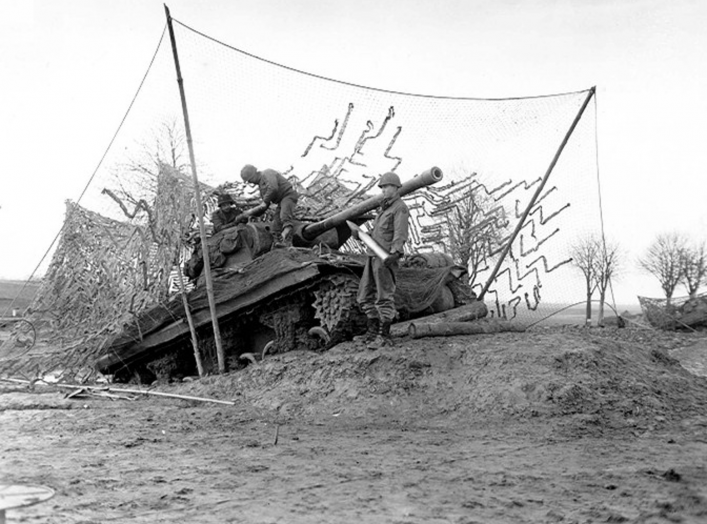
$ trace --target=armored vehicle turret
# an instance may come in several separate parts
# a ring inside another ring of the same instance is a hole
[[[249,222],[238,224],[218,232],[207,240],[212,269],[227,271],[242,268],[256,258],[272,250],[275,241],[270,222]],[[293,246],[301,248],[323,247],[336,250],[342,247],[352,234],[346,222],[350,221],[359,226],[373,217],[368,214],[382,203],[383,195],[376,195],[348,208],[316,222],[296,222],[293,233]],[[441,181],[444,176],[439,168],[434,167],[404,183],[400,189],[400,195],[404,196]],[[188,277],[200,284],[203,280],[203,253],[200,245],[187,263],[185,272]],[[246,219],[262,210],[260,205],[242,214],[241,218]]]

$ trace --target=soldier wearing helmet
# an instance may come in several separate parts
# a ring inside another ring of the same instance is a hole
[[[395,276],[398,269],[398,260],[404,255],[404,245],[408,238],[408,227],[409,211],[407,206],[401,198],[399,192],[402,185],[399,176],[392,172],[387,172],[380,177],[378,184],[384,197],[370,233],[371,237],[384,249],[393,255],[385,263],[369,250],[358,292],[357,300],[361,309],[367,315],[367,332],[357,339],[369,344],[371,350],[393,345],[390,334],[390,327],[396,315],[394,296],[396,287]]]
[[[235,225],[238,223],[238,218],[242,211],[237,206],[231,195],[227,193],[221,193],[218,198],[218,209],[212,213],[211,218],[213,226],[213,234],[217,233],[222,230]]]
[[[241,178],[246,182],[258,186],[264,205],[262,211],[251,216],[257,216],[265,212],[272,203],[277,205],[273,223],[273,234],[281,235],[282,241],[278,244],[284,247],[292,246],[292,234],[295,218],[294,214],[299,195],[286,178],[280,173],[269,168],[259,172],[254,165],[246,164],[241,171]]]

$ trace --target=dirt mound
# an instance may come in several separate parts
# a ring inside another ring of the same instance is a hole
[[[569,429],[586,431],[625,428],[649,429],[665,423],[702,415],[707,411],[707,379],[691,374],[667,350],[695,343],[695,336],[634,332],[626,330],[546,329],[528,332],[458,337],[398,340],[397,347],[388,351],[371,352],[352,343],[342,343],[326,353],[292,352],[270,357],[239,372],[171,387],[184,393],[245,401],[260,408],[276,411],[281,418],[311,418],[336,416],[345,412],[348,417],[388,416],[410,421],[440,417],[472,417],[482,415],[485,419],[501,421],[505,418],[564,417]]]
[[[159,388],[177,393],[238,400],[236,406],[143,396],[131,402],[98,396],[68,399],[76,409],[57,409],[66,390],[55,390],[53,399],[37,384],[24,403],[17,386],[0,387],[0,442],[6,442],[2,474],[4,483],[50,486],[57,494],[51,503],[21,510],[27,522],[129,522],[139,524],[170,522],[354,522],[384,524],[443,522],[469,523],[628,522],[703,522],[707,511],[707,470],[704,451],[707,444],[707,379],[687,372],[668,353],[698,347],[696,337],[626,330],[551,329],[522,333],[402,340],[394,351],[370,352],[348,343],[321,354],[300,352],[278,354],[238,372]]]

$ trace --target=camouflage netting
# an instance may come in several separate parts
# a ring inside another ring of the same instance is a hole
[[[0,353],[0,368],[6,373],[40,373],[56,369],[77,370],[89,366],[107,339],[119,332],[141,312],[167,299],[171,287],[170,276],[180,254],[181,238],[192,216],[185,178],[167,166],[163,166],[158,176],[156,194],[151,204],[144,199],[136,201],[132,210],[115,192],[104,189],[104,193],[117,202],[129,222],[107,218],[69,201],[60,240],[38,293],[26,314],[28,319],[36,327],[38,347],[31,351],[18,329],[2,346]]]
[[[679,329],[695,329],[707,327],[707,292],[691,297],[685,297],[673,298],[669,301],[665,299],[648,298],[639,296],[639,301],[644,316],[653,327],[672,330]]]
[[[570,263],[569,248],[576,238],[601,231],[596,154],[596,130],[594,89],[551,95],[495,99],[431,96],[389,91],[331,80],[264,60],[215,40],[174,20],[176,36],[193,137],[192,141],[207,226],[219,192],[229,192],[243,208],[259,202],[254,188],[240,183],[239,172],[244,163],[285,173],[302,195],[297,212],[300,219],[321,219],[379,193],[375,185],[379,174],[395,170],[404,182],[435,165],[445,173],[442,182],[409,197],[411,232],[407,255],[445,253],[468,270],[472,289],[478,294],[485,286],[490,315],[526,325],[584,297],[583,283]],[[12,338],[0,348],[0,372],[90,366],[105,341],[147,308],[163,303],[180,289],[178,265],[190,256],[195,236],[196,209],[184,130],[182,110],[170,41],[162,40],[118,133],[78,202],[69,205],[60,243],[56,247],[30,318],[39,328],[39,344],[30,352]],[[349,239],[343,249],[360,254],[363,246]]]

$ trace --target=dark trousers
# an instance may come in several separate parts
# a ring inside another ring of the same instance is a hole
[[[276,234],[280,234],[284,228],[290,227],[291,229],[294,225],[295,217],[295,211],[298,199],[298,196],[285,196],[278,205],[274,215],[273,224],[273,232]]]
[[[386,267],[380,258],[373,256],[368,256],[358,290],[357,301],[361,309],[368,318],[379,318],[381,322],[392,322],[396,316],[394,296],[396,287],[395,279],[396,263],[390,267]]]

